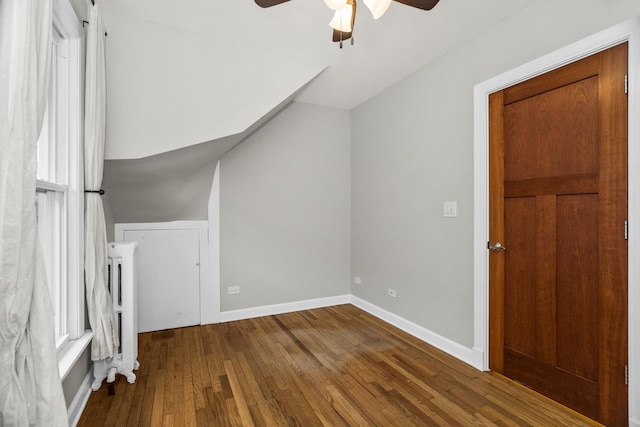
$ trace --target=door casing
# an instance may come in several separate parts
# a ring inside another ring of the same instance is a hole
[[[488,354],[489,344],[488,270],[489,260],[487,246],[489,233],[488,138],[488,98],[490,94],[625,42],[629,43],[628,152],[629,159],[628,172],[628,214],[629,226],[628,261],[629,305],[628,309],[629,383],[629,417],[631,426],[640,426],[640,255],[640,231],[636,224],[640,224],[640,149],[640,91],[635,89],[640,86],[640,16],[601,32],[474,86],[474,332],[473,365],[480,370],[489,370]]]

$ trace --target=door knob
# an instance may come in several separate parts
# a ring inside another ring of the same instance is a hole
[[[505,247],[499,242],[495,242],[489,245],[489,249],[495,252],[504,251],[506,251],[506,247]]]

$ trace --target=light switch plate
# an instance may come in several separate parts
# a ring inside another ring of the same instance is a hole
[[[457,217],[457,202],[455,201],[448,201],[444,202],[443,207],[444,217]]]

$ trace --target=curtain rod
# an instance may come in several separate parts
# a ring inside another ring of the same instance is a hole
[[[83,20],[82,23],[83,29],[85,25],[86,24],[90,24],[90,22],[85,20]],[[108,36],[108,34],[105,30],[105,36]]]

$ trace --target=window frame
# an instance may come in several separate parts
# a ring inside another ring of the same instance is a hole
[[[56,242],[48,251],[53,255],[49,261],[57,264],[63,272],[60,276],[59,312],[61,328],[56,343],[61,378],[64,379],[91,340],[91,331],[86,330],[85,320],[86,314],[84,275],[84,162],[83,152],[84,132],[84,97],[85,43],[83,26],[68,0],[53,0],[53,32],[63,64],[58,63],[54,72],[52,60],[52,78],[56,78],[57,93],[50,93],[50,99],[55,99],[58,117],[46,118],[47,123],[43,125],[43,132],[53,132],[57,141],[56,154],[59,158],[56,171],[51,172],[46,180],[38,178],[37,185],[38,197],[55,195],[52,205],[58,204],[64,214],[57,218],[49,211],[47,220],[60,225],[60,240],[65,250],[61,250]],[[55,209],[48,206],[43,209]]]

